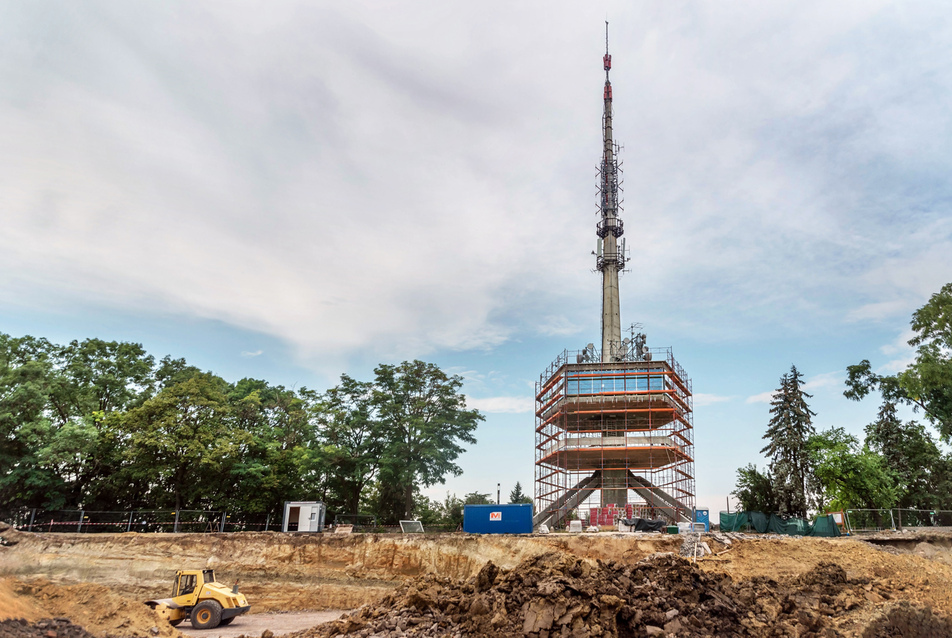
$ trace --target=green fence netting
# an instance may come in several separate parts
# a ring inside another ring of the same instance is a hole
[[[721,532],[748,531],[752,529],[760,533],[771,533],[788,535],[833,537],[840,536],[839,528],[833,519],[832,515],[821,515],[812,523],[805,519],[795,517],[784,519],[774,513],[767,515],[761,512],[738,512],[734,513],[720,512],[720,528]]]

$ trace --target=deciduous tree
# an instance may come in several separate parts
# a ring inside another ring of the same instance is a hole
[[[778,511],[778,504],[773,488],[773,480],[769,473],[761,473],[753,463],[737,470],[737,480],[734,491],[730,493],[739,500],[741,511],[757,511],[767,513]]]
[[[483,418],[478,411],[466,409],[464,395],[460,393],[462,377],[447,375],[435,365],[417,360],[397,365],[381,365],[376,368],[373,392],[373,404],[380,420],[382,437],[385,443],[381,465],[381,479],[389,487],[398,487],[402,492],[402,516],[408,517],[412,515],[414,489],[418,486],[428,487],[444,481],[447,474],[459,475],[463,470],[454,462],[464,450],[461,444],[477,442],[474,435],[477,425]]]
[[[893,375],[881,375],[873,371],[869,359],[848,367],[847,389],[844,393],[849,399],[860,400],[871,392],[878,391],[885,402],[911,405],[916,410],[922,410],[930,422],[936,426],[942,439],[947,442],[952,442],[952,283],[948,283],[925,304],[913,313],[911,325],[915,335],[908,343],[916,348],[915,360],[903,371]]]
[[[359,382],[345,374],[341,376],[340,384],[326,392],[314,409],[315,420],[318,425],[321,442],[321,459],[334,470],[329,479],[329,486],[333,498],[343,513],[358,514],[362,495],[366,487],[375,479],[381,463],[381,457],[387,443],[380,423],[376,416],[373,401],[373,385],[368,382]]]
[[[893,507],[898,499],[894,476],[887,468],[882,456],[860,444],[856,437],[845,432],[844,428],[832,428],[810,437],[807,446],[813,471],[821,490],[821,502],[833,510],[852,509],[885,509]]]

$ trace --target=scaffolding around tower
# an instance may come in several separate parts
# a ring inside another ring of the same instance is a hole
[[[620,518],[664,519],[672,523],[693,521],[695,503],[694,453],[691,381],[675,359],[670,348],[646,348],[643,334],[640,340],[625,340],[623,355],[604,363],[591,345],[582,351],[565,351],[544,371],[536,385],[535,473],[536,526],[545,523],[551,528],[562,528],[570,518],[578,518],[592,525],[611,525]]]

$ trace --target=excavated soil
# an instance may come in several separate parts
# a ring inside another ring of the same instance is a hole
[[[252,604],[252,612],[339,609],[350,609],[378,600],[406,578],[433,572],[462,579],[474,575],[489,560],[503,568],[512,568],[523,559],[556,550],[588,558],[618,558],[635,561],[657,551],[676,551],[681,541],[673,536],[654,535],[637,541],[624,534],[523,536],[485,536],[462,534],[427,535],[365,534],[361,535],[256,533],[206,534],[37,534],[7,530],[2,533],[14,546],[0,548],[0,575],[31,579],[40,577],[54,582],[94,582],[113,587],[141,600],[168,596],[175,570],[214,568],[220,581],[230,584],[236,579]]]
[[[6,620],[0,621],[0,638],[96,638],[91,634],[63,617],[35,622],[31,622],[24,619]]]
[[[300,638],[347,634],[361,636],[639,636],[665,633],[682,636],[952,636],[952,534],[886,534],[864,540],[705,535],[695,544],[690,537],[612,533],[537,536],[415,535],[293,535],[277,533],[215,534],[33,534],[0,528],[9,546],[0,546],[0,637],[88,638],[73,632],[70,622],[99,638],[182,638],[182,633],[159,621],[141,601],[168,593],[175,570],[214,567],[224,583],[239,578],[255,612],[360,608],[335,622],[298,633]]]
[[[684,558],[670,554],[651,557],[635,565],[598,561],[594,564],[577,557],[555,552],[525,560],[512,571],[501,571],[491,561],[473,578],[462,581],[430,575],[407,582],[378,602],[323,626],[291,635],[295,638],[321,638],[344,635],[391,637],[406,636],[591,637],[629,637],[651,635],[710,636],[897,636],[910,627],[928,627],[928,637],[952,636],[952,618],[927,608],[906,603],[888,608],[868,620],[865,607],[872,589],[870,578],[849,578],[845,570],[835,563],[822,562],[799,576],[776,580],[761,576],[735,582],[728,574],[703,571]],[[883,588],[876,596],[881,601],[893,595]]]
[[[137,599],[125,596],[103,585],[88,583],[65,585],[53,584],[42,580],[27,582],[14,579],[2,579],[0,583],[0,622],[0,637],[11,635],[22,635],[22,626],[10,622],[18,619],[30,623],[29,627],[45,636],[52,632],[61,638],[74,635],[69,627],[43,627],[50,617],[72,622],[97,636],[120,636],[128,638],[182,638],[182,634],[172,627],[160,616]],[[11,633],[15,628],[21,633]]]

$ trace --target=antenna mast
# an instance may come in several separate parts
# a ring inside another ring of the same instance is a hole
[[[620,310],[618,276],[619,272],[624,270],[626,261],[624,240],[619,241],[624,232],[622,220],[618,218],[620,208],[620,169],[617,157],[619,146],[613,142],[612,115],[612,89],[610,81],[611,57],[608,47],[608,23],[606,20],[606,52],[603,59],[603,64],[606,75],[603,96],[604,105],[603,118],[603,151],[599,174],[600,219],[597,224],[597,252],[596,267],[602,274],[602,341],[601,358],[603,362],[616,361],[622,355]]]

